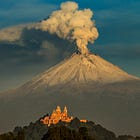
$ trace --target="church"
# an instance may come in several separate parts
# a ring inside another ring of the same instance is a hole
[[[56,124],[60,121],[64,122],[68,122],[67,123],[72,121],[74,118],[73,117],[69,117],[68,114],[68,113],[66,105],[63,110],[62,112],[60,106],[57,106],[55,110],[53,110],[52,114],[50,116],[48,115],[44,117],[44,118],[40,120],[43,124],[50,126],[52,124]],[[82,122],[87,122],[87,120],[79,120]]]
[[[41,121],[42,123],[47,125],[50,126],[52,124],[56,124],[60,121],[65,122],[71,122],[73,119],[73,117],[70,117],[68,116],[67,107],[65,106],[63,111],[62,112],[60,106],[57,106],[55,110],[53,110],[52,114],[49,116],[45,116],[43,120],[42,118]]]

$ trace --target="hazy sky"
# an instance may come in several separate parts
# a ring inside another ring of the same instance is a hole
[[[96,22],[96,25],[99,31],[99,37],[94,45],[89,45],[90,50],[95,53],[96,53],[127,71],[127,72],[140,77],[140,9],[139,11],[140,4],[140,0],[81,0],[76,0],[76,1],[81,9],[86,8],[91,8],[94,12],[94,18]],[[46,34],[34,31],[26,31],[23,35],[22,39],[24,39],[25,46],[9,42],[0,42],[0,91],[16,87],[30,79],[37,74],[47,69],[51,65],[53,65],[64,58],[67,54],[70,48],[65,48],[69,43],[61,40],[55,36],[51,36]],[[64,0],[17,0],[19,1],[11,0],[0,0],[0,29],[15,25],[32,22],[37,22],[45,18],[54,10],[58,9],[61,2],[64,2]],[[51,44],[52,48],[48,48],[46,49],[41,47],[44,42],[46,43],[46,36],[48,40],[51,40]],[[50,55],[45,53],[48,51],[53,53]],[[30,42],[31,40],[35,40],[35,42]],[[60,45],[62,48],[58,49]],[[73,44],[69,44],[71,46]]]

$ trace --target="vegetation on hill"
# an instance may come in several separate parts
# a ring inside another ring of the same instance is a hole
[[[73,129],[68,128],[64,126],[55,126],[57,127],[50,128],[46,134],[44,135],[42,140],[96,140],[88,135],[88,131],[86,127],[82,127],[78,129],[80,130],[77,131]]]
[[[81,122],[80,121],[78,118],[76,118],[69,123],[63,122],[59,122],[58,124],[52,125],[49,127],[40,122],[40,119],[34,123],[30,123],[29,126],[21,127],[16,127],[13,132],[11,132],[4,134],[0,135],[0,140],[140,140],[140,137],[135,137],[128,135],[124,135],[117,137],[116,136],[114,133],[104,128],[100,125],[97,124],[97,125],[93,122],[89,122],[89,121],[85,123]]]

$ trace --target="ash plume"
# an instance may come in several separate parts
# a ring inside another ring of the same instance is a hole
[[[78,10],[78,4],[74,2],[69,2],[71,1],[63,3],[62,3],[59,10],[53,12],[48,19],[41,21],[39,28],[44,31],[47,31],[52,34],[56,34],[58,37],[72,41],[76,41],[75,42],[78,48],[78,51],[82,54],[86,54],[89,52],[87,47],[88,43],[94,43],[95,39],[99,38],[98,37],[98,32],[95,26],[95,24],[93,20],[92,21],[93,13],[90,9]]]

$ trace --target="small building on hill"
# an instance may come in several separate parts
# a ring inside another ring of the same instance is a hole
[[[40,120],[43,124],[50,126],[52,124],[56,124],[60,121],[65,122],[71,122],[74,118],[73,117],[69,117],[68,114],[67,107],[65,106],[62,112],[60,106],[57,106],[55,110],[53,110],[52,114],[50,116],[48,115],[44,117],[44,118]],[[79,120],[82,122],[87,122],[87,120]]]

